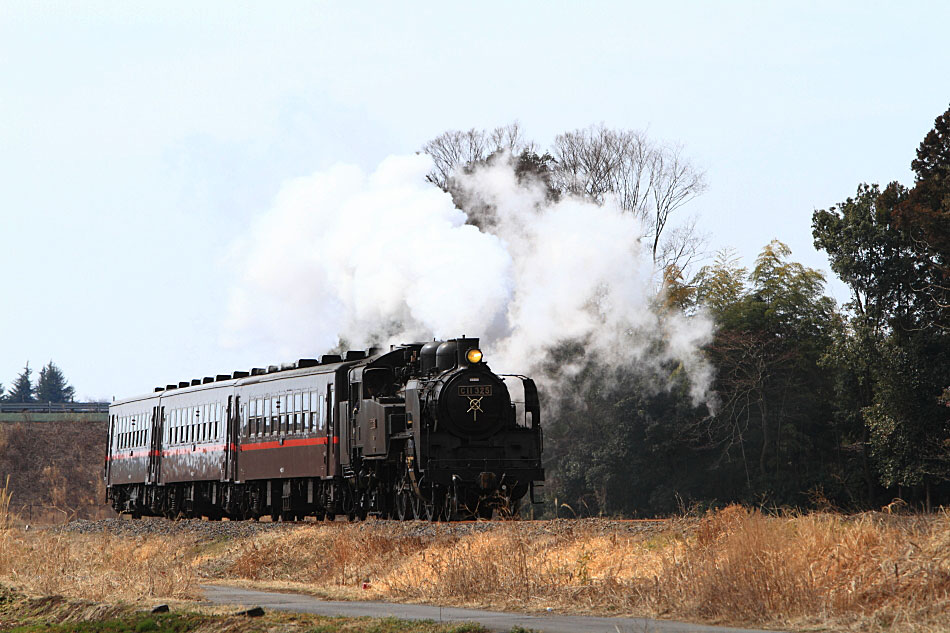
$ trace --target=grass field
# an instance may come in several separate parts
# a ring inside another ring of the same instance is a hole
[[[156,613],[127,606],[104,606],[86,601],[57,598],[32,598],[0,587],[0,630],[18,633],[187,633],[194,631],[204,633],[257,633],[262,632],[299,633],[485,633],[485,629],[475,624],[443,624],[432,622],[412,622],[388,618],[343,618],[273,612],[257,617],[184,609],[166,613]]]
[[[458,526],[384,522],[316,524],[262,532],[254,536],[200,538],[196,536],[144,534],[136,536],[8,529],[0,531],[0,582],[32,595],[60,595],[98,602],[140,604],[159,599],[185,604],[198,596],[198,583],[216,581],[295,590],[335,598],[422,602],[531,611],[542,610],[640,616],[759,627],[875,631],[942,631],[950,628],[950,516],[816,515],[771,517],[735,506],[700,518],[684,518],[654,525],[598,520],[493,523]]]

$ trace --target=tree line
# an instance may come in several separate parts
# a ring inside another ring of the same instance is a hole
[[[645,241],[664,280],[656,300],[659,309],[694,315],[701,310],[715,319],[717,331],[704,353],[715,368],[716,403],[696,406],[689,395],[689,379],[680,365],[664,366],[666,389],[634,367],[609,366],[585,357],[582,341],[566,341],[551,350],[546,370],[554,376],[564,360],[583,361],[584,370],[562,378],[569,387],[549,396],[545,416],[547,488],[562,514],[653,515],[736,502],[768,506],[874,508],[898,498],[925,508],[950,501],[950,109],[921,142],[911,166],[916,177],[912,186],[859,184],[854,196],[811,215],[815,247],[827,253],[831,269],[850,288],[851,300],[841,307],[825,294],[825,275],[794,261],[790,249],[778,239],[766,245],[749,268],[727,249],[701,268],[703,241],[691,219],[673,223],[682,208],[705,189],[705,177],[677,148],[653,142],[641,133],[596,126],[559,135],[548,151],[525,139],[517,124],[490,131],[448,131],[423,146],[436,165],[428,180],[448,191],[477,224],[480,213],[453,180],[455,174],[502,157],[513,161],[518,177],[545,184],[550,196],[577,195],[601,204],[608,194],[645,223]]]
[[[27,361],[23,370],[14,380],[8,391],[0,383],[0,401],[18,403],[41,402],[58,403],[73,402],[75,394],[74,387],[68,384],[66,377],[60,368],[51,360],[40,370],[35,384],[32,378],[33,371]]]

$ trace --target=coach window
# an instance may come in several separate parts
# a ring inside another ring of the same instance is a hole
[[[259,438],[263,432],[263,428],[264,422],[263,423],[264,413],[264,399],[260,397],[257,401],[257,418],[256,433]]]
[[[270,435],[271,425],[271,410],[273,399],[269,398],[263,398],[264,402],[264,415],[260,416],[264,419],[264,427],[262,431],[261,430],[261,435]]]
[[[258,399],[251,399],[248,406],[249,410],[249,433],[251,437],[257,434],[257,421],[259,401]]]
[[[316,431],[318,427],[319,411],[319,404],[320,398],[318,392],[310,392],[311,429],[311,431]]]
[[[302,392],[302,399],[303,423],[303,432],[308,433],[311,429],[311,423],[312,417],[310,411],[310,392]]]
[[[288,431],[289,419],[292,415],[292,402],[286,393],[280,396],[280,413],[281,422],[280,433],[285,435]]]
[[[293,403],[293,409],[294,413],[293,420],[293,433],[297,433],[302,430],[302,394],[298,392],[292,395]]]
[[[292,434],[295,430],[295,426],[296,412],[294,406],[294,394],[286,394],[287,414],[287,432]]]

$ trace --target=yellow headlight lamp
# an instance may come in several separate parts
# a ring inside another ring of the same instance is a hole
[[[473,348],[468,350],[466,354],[466,360],[472,364],[476,364],[482,361],[483,355],[481,351],[477,348]]]

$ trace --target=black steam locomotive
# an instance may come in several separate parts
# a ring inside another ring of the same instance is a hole
[[[371,514],[382,518],[445,520],[513,514],[528,493],[532,501],[544,475],[540,459],[542,443],[538,397],[534,381],[523,376],[498,376],[486,365],[476,339],[458,339],[399,345],[384,353],[355,351],[282,365],[167,385],[148,395],[115,402],[110,408],[110,430],[105,471],[108,498],[117,512],[151,516],[255,519],[268,514],[273,520],[332,519],[341,514],[355,520]]]

